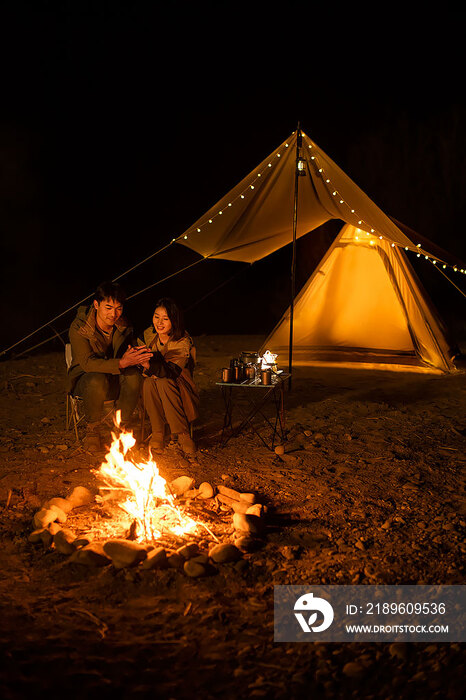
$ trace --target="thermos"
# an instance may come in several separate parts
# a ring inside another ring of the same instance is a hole
[[[264,385],[270,385],[271,383],[271,375],[272,377],[271,369],[262,369],[261,372],[261,383]]]

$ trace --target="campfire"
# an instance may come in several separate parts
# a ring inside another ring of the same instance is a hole
[[[132,520],[131,526],[133,533],[133,538],[139,541],[154,542],[158,540],[164,535],[173,535],[181,537],[195,532],[206,525],[197,522],[187,515],[176,502],[176,494],[165,479],[160,474],[150,452],[148,462],[132,461],[131,452],[136,443],[132,433],[122,430],[119,435],[112,433],[113,440],[105,461],[95,475],[106,483],[100,492],[116,492],[125,496],[125,500],[117,504]],[[120,426],[120,413],[118,410],[116,418],[118,429]]]
[[[103,463],[93,472],[101,483],[98,494],[94,495],[86,487],[78,486],[66,497],[50,498],[33,517],[34,530],[28,538],[31,543],[39,543],[69,557],[70,562],[91,566],[138,567],[145,570],[171,567],[181,569],[188,576],[196,577],[215,572],[217,564],[239,561],[245,553],[252,552],[259,548],[263,539],[265,506],[256,502],[256,494],[240,492],[223,484],[213,486],[207,482],[201,482],[198,488],[194,488],[195,479],[189,476],[181,476],[170,482],[163,478],[150,452],[147,460],[142,462],[135,448],[136,442],[131,431],[117,430],[112,434],[113,441]],[[120,428],[118,415],[116,428]]]

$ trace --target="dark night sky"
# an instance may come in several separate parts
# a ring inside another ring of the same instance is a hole
[[[307,11],[305,3],[282,2],[273,12],[267,3],[185,3],[121,2],[3,2],[0,27],[2,69],[0,115],[1,350],[94,290],[96,283],[119,274],[183,231],[294,130],[297,122],[385,211],[465,259],[464,237],[466,168],[464,82],[463,15],[459,13],[412,21],[396,15],[359,15]],[[224,293],[186,313],[191,332],[268,331],[284,310],[277,291],[277,307],[261,314],[264,329],[245,317],[249,294],[255,298],[271,276],[279,287],[287,284],[287,251],[260,266],[256,275],[245,272]],[[156,297],[172,293],[186,309],[237,268],[230,262],[205,271],[205,262],[189,274],[139,297],[127,310],[136,322],[147,326]],[[196,258],[190,251],[178,248],[177,255],[160,256],[124,281],[130,294]],[[54,325],[60,331],[69,325],[72,315]],[[232,327],[218,313],[227,305]],[[302,282],[309,272],[309,265],[301,264]]]

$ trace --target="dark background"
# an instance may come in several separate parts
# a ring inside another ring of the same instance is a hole
[[[406,17],[388,4],[362,14],[334,9],[316,12],[313,4],[281,3],[273,11],[267,3],[114,2],[5,2],[0,10],[1,80],[0,127],[1,351],[91,293],[102,280],[116,277],[179,235],[286,138],[300,121],[302,127],[384,211],[436,242],[460,260],[466,258],[464,234],[466,173],[463,12]],[[289,304],[290,246],[253,266],[206,260],[187,272],[128,301],[126,310],[138,329],[149,325],[155,300],[169,293],[184,307],[190,333],[268,333]],[[465,337],[464,299],[427,261],[410,259],[458,341]],[[176,245],[121,280],[130,295],[199,258],[192,251]],[[298,242],[298,289],[303,284],[340,226],[333,222]],[[51,335],[49,328],[14,349],[19,352]],[[74,311],[51,324],[59,332],[68,327]],[[205,296],[233,274],[238,276],[209,296]],[[449,273],[463,289],[465,276]]]

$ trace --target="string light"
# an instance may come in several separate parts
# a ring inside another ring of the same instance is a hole
[[[331,185],[331,179],[325,176],[325,169],[318,161],[318,155],[312,154],[309,159],[314,162],[315,174],[322,177],[322,179],[327,185]],[[336,188],[331,191],[333,197],[339,197],[339,204],[347,206],[350,213],[355,216],[356,212],[347,202],[344,197]],[[238,200],[244,200],[247,191],[256,189],[254,184],[250,184],[235,198]],[[358,219],[358,226],[367,226],[371,231],[365,231],[367,236],[377,233],[375,229],[369,226],[363,219]],[[266,164],[261,172],[255,173],[255,179],[261,178],[264,173],[273,167],[273,161]],[[212,218],[208,220],[208,224],[213,224],[213,219],[217,216],[223,215],[224,211],[220,210]],[[430,260],[433,264],[437,264],[438,260],[430,259],[428,255],[424,255],[425,260]],[[173,243],[182,238],[186,240],[189,236],[185,235],[177,239],[173,238],[171,242]],[[194,230],[199,234],[202,230],[202,223]],[[289,148],[289,143],[284,143],[280,148]],[[276,159],[281,158],[282,153],[276,152]],[[422,244],[418,243],[415,247],[422,250]],[[232,207],[236,200],[228,203],[228,207]],[[452,265],[452,269],[457,273],[458,267]],[[391,247],[395,247],[400,244],[392,242]],[[312,149],[314,145],[308,143],[308,149]],[[409,246],[404,246],[405,251],[411,250]],[[384,240],[383,235],[378,235],[379,240]],[[460,272],[466,275],[466,270],[461,269]],[[374,240],[370,240],[370,245],[374,246]],[[446,270],[447,264],[445,263],[441,266]],[[359,236],[355,236],[355,240],[359,240]],[[417,257],[421,257],[421,253],[417,253]]]

